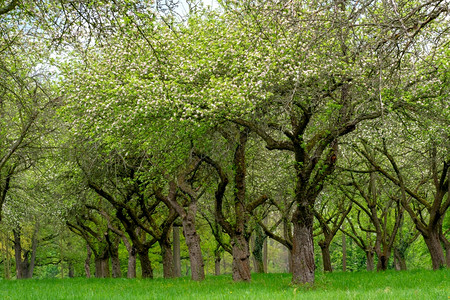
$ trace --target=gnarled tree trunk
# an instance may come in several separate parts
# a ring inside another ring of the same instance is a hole
[[[204,263],[201,250],[200,243],[200,238],[196,231],[195,224],[195,209],[191,206],[197,203],[190,205],[190,209],[188,209],[188,213],[182,218],[183,231],[185,236],[186,244],[188,248],[189,255],[191,268],[191,279],[197,281],[204,280],[205,276],[204,269]]]
[[[314,284],[315,263],[314,258],[313,227],[313,214],[312,209],[306,206],[302,206],[298,205],[292,219],[293,226],[292,255],[292,261],[293,275],[292,282],[295,284]]]
[[[249,245],[248,241],[243,234],[237,234],[231,237],[232,252],[233,260],[232,266],[233,270],[233,281],[251,281],[250,262],[249,258],[250,256]]]

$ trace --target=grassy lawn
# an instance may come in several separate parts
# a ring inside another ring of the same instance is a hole
[[[423,270],[402,272],[389,271],[382,273],[369,273],[365,272],[320,274],[316,275],[316,285],[312,288],[297,287],[290,285],[291,276],[287,274],[254,274],[252,283],[233,283],[230,275],[215,276],[208,276],[204,282],[193,282],[187,277],[168,280],[160,279],[148,280],[136,279],[132,280],[124,279],[90,279],[78,278],[74,279],[16,280],[8,281],[0,279],[0,299],[209,299],[346,299],[450,299],[450,270],[430,271]]]

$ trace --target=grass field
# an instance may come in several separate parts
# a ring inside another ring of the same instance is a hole
[[[149,280],[135,279],[86,279],[82,278],[68,279],[53,279],[0,281],[0,299],[166,299],[303,299],[446,299],[450,299],[450,270],[429,271],[428,270],[399,272],[389,271],[382,273],[369,273],[365,272],[345,273],[317,274],[314,288],[297,287],[290,284],[291,276],[287,274],[253,274],[253,279],[251,283],[233,283],[230,275],[215,276],[208,276],[204,282],[194,282],[186,277],[168,280],[160,279]]]

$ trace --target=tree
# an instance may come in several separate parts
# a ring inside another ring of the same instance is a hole
[[[436,147],[432,145],[431,149],[427,151],[430,155],[430,162],[427,167],[429,168],[429,176],[433,183],[434,193],[434,197],[430,198],[426,197],[426,193],[422,195],[419,190],[428,180],[428,178],[417,181],[413,183],[414,188],[408,185],[407,180],[403,174],[402,167],[397,163],[397,159],[391,154],[387,147],[386,143],[383,143],[383,148],[376,149],[387,158],[393,171],[389,171],[364,151],[363,154],[378,172],[383,175],[401,189],[401,195],[397,198],[408,213],[422,235],[429,250],[432,259],[433,269],[438,269],[445,265],[445,259],[441,243],[441,239],[445,239],[442,235],[442,226],[443,218],[450,205],[450,201],[445,201],[444,197],[448,190],[449,180],[447,175],[450,164],[444,158],[442,170],[438,171],[437,166],[438,161]],[[426,211],[426,216],[423,212]]]
[[[169,24],[152,20],[132,17],[127,21],[135,26],[112,37],[108,47],[97,46],[85,57],[76,59],[67,72],[69,100],[73,110],[87,117],[73,122],[79,130],[88,130],[91,136],[113,136],[131,131],[141,141],[151,138],[161,149],[168,150],[150,132],[171,120],[170,129],[184,127],[190,136],[187,143],[180,138],[180,144],[185,150],[205,128],[211,128],[226,120],[247,128],[259,136],[270,150],[281,150],[289,153],[295,177],[291,185],[295,192],[295,210],[291,218],[293,226],[292,245],[293,283],[313,283],[315,270],[313,240],[314,206],[328,176],[333,172],[338,154],[339,139],[353,132],[361,122],[384,116],[388,111],[404,105],[405,101],[401,98],[411,86],[402,75],[423,52],[417,51],[417,58],[409,54],[409,50],[426,44],[426,34],[439,35],[440,28],[429,25],[445,18],[446,6],[440,1],[399,5],[395,3],[359,2],[302,3],[298,1],[283,3],[272,1],[261,3],[252,1],[237,3],[225,2],[223,15],[201,11],[182,24]],[[194,157],[180,168],[179,160],[186,161],[189,155],[178,155],[171,165],[175,170],[171,175],[170,192],[177,185],[190,200],[190,214],[173,206],[180,214],[193,221],[197,195],[185,178],[200,162]],[[122,74],[113,74],[109,71],[112,63]],[[184,135],[180,131],[174,130],[176,138]],[[95,88],[82,82],[94,83]],[[93,120],[96,124],[94,129],[90,124]],[[88,64],[79,63],[84,59]]]
[[[246,128],[240,130],[239,127],[234,130],[238,131],[238,136],[232,164],[234,173],[234,200],[232,204],[233,209],[231,213],[234,217],[232,221],[226,218],[223,208],[223,202],[226,190],[229,180],[227,175],[219,163],[206,156],[199,155],[207,163],[211,165],[217,172],[220,179],[215,195],[215,217],[220,226],[230,237],[231,250],[233,258],[233,280],[238,281],[251,281],[250,266],[250,253],[249,242],[252,229],[248,224],[250,220],[250,216],[257,207],[261,205],[267,200],[267,196],[264,195],[250,202],[246,195],[246,180],[247,174],[246,167],[246,145],[250,131]]]
[[[319,223],[319,227],[323,238],[317,243],[321,249],[323,262],[323,267],[325,272],[333,272],[330,253],[330,245],[333,239],[342,226],[348,215],[352,209],[352,203],[348,204],[343,197],[337,200],[334,198],[341,196],[337,193],[330,194],[324,193],[314,211],[315,217]]]

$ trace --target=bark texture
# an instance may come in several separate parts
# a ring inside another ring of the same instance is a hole
[[[98,278],[109,278],[110,276],[109,259],[109,255],[106,255],[102,256],[98,256],[94,258],[95,264],[95,277]]]
[[[179,226],[174,226],[173,229],[173,259],[174,273],[174,277],[181,277],[181,254],[180,247],[181,249]]]
[[[232,238],[232,252],[233,260],[232,267],[233,281],[251,281],[250,261],[249,259],[250,255],[249,246],[247,239],[242,235],[237,235]]]
[[[430,253],[432,262],[432,267],[435,271],[436,270],[440,269],[446,266],[446,262],[443,249],[441,244],[440,241],[439,233],[434,231],[432,231],[426,236],[424,236],[424,240]]]
[[[252,254],[253,254],[254,270],[255,273],[265,273],[263,251],[264,247],[264,243],[267,237],[262,230],[260,226],[257,225],[254,231],[255,236],[254,238],[254,242]]]
[[[139,249],[142,251],[138,251],[138,255],[141,265],[141,277],[144,278],[148,278],[153,279],[153,271],[151,262],[149,258],[148,251],[148,249]]]
[[[173,278],[174,276],[174,264],[173,255],[170,242],[168,239],[164,239],[166,240],[160,240],[159,242],[161,250],[161,254],[163,267],[163,277],[166,278]]]
[[[186,242],[188,249],[191,268],[191,276],[192,280],[200,281],[204,280],[205,276],[204,269],[204,263],[200,243],[200,238],[197,233],[195,226],[195,214],[192,210],[195,210],[192,208],[190,209],[191,213],[186,214],[182,220],[183,230],[185,237]]]
[[[298,206],[293,217],[293,226],[294,230],[292,244],[292,256],[293,278],[292,280],[294,284],[313,284],[314,280],[315,268],[313,234],[312,228],[313,220],[313,212],[308,213],[309,207],[302,207]]]
[[[369,250],[367,250],[366,253],[366,265],[367,271],[373,271],[374,269],[374,252]]]

